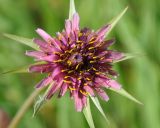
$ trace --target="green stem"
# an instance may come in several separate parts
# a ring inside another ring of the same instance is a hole
[[[33,91],[31,95],[28,97],[24,103],[15,116],[9,125],[8,128],[16,128],[22,118],[28,109],[33,103],[35,99],[41,91],[43,89],[38,89],[34,91]]]

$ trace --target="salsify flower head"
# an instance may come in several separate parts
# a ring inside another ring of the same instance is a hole
[[[109,88],[120,89],[121,85],[114,79],[118,74],[111,68],[114,62],[123,58],[125,54],[112,50],[108,48],[114,43],[114,39],[106,40],[105,39],[107,33],[111,28],[110,24],[106,25],[98,30],[94,31],[89,28],[80,29],[79,24],[79,17],[78,13],[74,13],[71,19],[65,20],[65,29],[61,32],[57,33],[56,37],[52,37],[43,30],[39,28],[35,31],[42,37],[43,40],[39,39],[34,39],[34,42],[39,46],[40,50],[38,51],[27,51],[26,54],[33,57],[38,61],[46,62],[42,64],[33,65],[29,69],[30,72],[46,73],[47,74],[46,78],[45,78],[36,85],[36,88],[41,88],[45,86],[51,85],[45,99],[49,99],[58,91],[58,96],[60,97],[64,95],[68,91],[70,92],[70,96],[74,99],[75,105],[77,111],[81,111],[87,104],[87,100],[86,100],[88,96],[92,96],[99,95],[103,100],[108,101],[109,98],[103,88]]]

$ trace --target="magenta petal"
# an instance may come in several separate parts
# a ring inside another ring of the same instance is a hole
[[[46,77],[48,78],[45,78],[39,82],[36,86],[36,88],[40,88],[44,86],[47,86],[51,81],[52,83],[52,78],[50,77]]]
[[[74,91],[74,94],[73,94],[75,102],[75,107],[78,112],[81,112],[83,107],[82,100],[79,96],[77,91]]]
[[[79,17],[78,13],[76,13],[73,15],[72,24],[72,29],[73,31],[78,30],[79,30]]]
[[[86,107],[87,103],[87,97],[83,95],[82,100],[83,108]]]
[[[108,85],[112,88],[117,89],[121,89],[121,85],[116,81],[114,80],[110,80],[108,83]]]
[[[71,21],[70,20],[66,20],[65,25],[66,32],[68,36],[70,35],[71,31]]]
[[[64,83],[63,84],[60,91],[59,95],[60,97],[63,96],[65,96],[63,95],[67,92],[68,86],[68,84]]]
[[[84,86],[85,91],[91,95],[92,96],[94,96],[95,95],[93,89],[89,86]]]
[[[56,48],[52,46],[51,46],[46,42],[39,39],[34,39],[33,41],[37,44],[42,51],[47,52],[57,52],[60,51]]]
[[[56,67],[53,71],[51,76],[52,76],[53,79],[58,75],[62,72],[61,71],[60,67]]]
[[[48,55],[41,57],[36,60],[40,61],[39,60],[45,61],[52,62],[58,59],[59,58],[55,55]]]
[[[112,51],[111,54],[110,58],[112,58],[114,60],[119,60],[123,58],[124,58],[124,54],[120,52],[114,51]]]
[[[106,94],[104,90],[100,89],[97,89],[97,92],[98,94],[103,100],[108,101],[109,99],[108,95]]]
[[[105,33],[106,34],[109,29],[110,31],[111,25],[107,25],[103,27],[96,32],[98,36],[97,39],[102,39],[102,41],[105,37]]]
[[[47,33],[43,30],[39,28],[35,31],[47,42],[51,39],[53,38]]]
[[[43,52],[39,51],[26,51],[26,55],[31,56],[37,58],[41,58],[47,55]]]
[[[54,64],[41,64],[39,65],[33,65],[29,67],[29,71],[31,72],[35,72],[46,73],[53,71],[54,67],[55,67]]]
[[[54,94],[61,86],[63,84],[63,80],[61,80],[61,81],[53,83],[51,88],[48,93],[46,97],[46,99],[50,99]]]

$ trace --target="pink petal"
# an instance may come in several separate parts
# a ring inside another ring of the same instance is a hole
[[[89,86],[84,86],[85,91],[91,95],[91,96],[95,96],[93,89]]]
[[[46,97],[46,99],[50,99],[54,94],[61,86],[63,84],[63,80],[61,80],[61,81],[53,83],[53,84]]]
[[[69,36],[71,32],[71,21],[70,20],[66,20],[65,22],[65,26],[66,32],[68,35]]]
[[[99,88],[97,91],[98,94],[103,100],[108,101],[109,99],[108,95],[105,93],[105,91]]]
[[[76,13],[73,15],[72,24],[72,29],[73,31],[78,30],[79,30],[79,17],[78,13]]]
[[[26,51],[26,55],[31,56],[37,58],[41,58],[47,55],[43,52],[41,51]]]
[[[86,107],[87,103],[87,97],[83,95],[82,97],[82,101],[83,107],[82,108]]]
[[[105,34],[106,34],[109,29],[110,31],[111,25],[107,25],[103,27],[96,32],[98,36],[97,39],[100,40],[98,39],[103,40],[105,38]]]
[[[42,79],[36,86],[36,88],[40,88],[44,86],[47,86],[51,81],[52,83],[52,78],[50,77],[49,77]]]
[[[35,31],[47,42],[53,38],[47,33],[43,30],[39,28]]]
[[[53,79],[58,75],[62,72],[61,71],[60,67],[56,67],[53,71],[51,76],[52,76]]]
[[[120,52],[114,51],[112,51],[111,54],[110,58],[112,58],[114,60],[119,60],[123,58],[124,58],[124,54]]]
[[[78,94],[79,92],[78,91],[74,91],[73,95],[75,102],[75,107],[78,112],[81,112],[83,107],[82,100],[79,96]]]
[[[44,41],[43,41],[39,39],[34,39],[33,41],[39,46],[42,51],[47,52],[57,52],[60,51],[56,48],[50,45]]]
[[[115,80],[111,80],[108,82],[108,86],[110,86],[112,88],[117,89],[121,89],[121,85],[117,82]]]
[[[35,72],[46,73],[53,71],[53,70],[55,66],[52,64],[40,64],[38,65],[33,65],[29,67],[29,71],[31,72]]]
[[[68,86],[68,84],[64,83],[63,84],[61,87],[61,89],[59,94],[60,98],[62,95],[63,97],[66,92],[67,92]]]
[[[58,59],[58,56],[54,55],[45,55],[47,56],[40,57],[36,60],[41,61],[39,60],[44,61],[52,62]]]

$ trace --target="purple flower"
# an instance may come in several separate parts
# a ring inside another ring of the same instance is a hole
[[[26,55],[34,57],[37,61],[41,61],[46,63],[31,66],[29,69],[30,72],[46,73],[47,74],[46,78],[45,78],[36,85],[36,88],[41,88],[45,86],[51,85],[50,89],[46,95],[46,99],[50,99],[55,93],[55,92],[59,91],[59,97],[63,96],[69,90],[71,98],[73,98],[75,102],[75,106],[77,111],[81,111],[87,104],[86,100],[88,96],[95,96],[97,93],[103,100],[108,101],[109,99],[106,93],[103,89],[108,88],[120,89],[121,85],[113,79],[117,74],[112,68],[113,62],[122,59],[124,56],[124,54],[116,51],[110,50],[107,48],[114,43],[114,39],[109,40],[105,40],[105,36],[107,32],[111,29],[111,25],[107,25],[94,32],[94,31],[88,28],[79,29],[79,17],[78,13],[75,13],[71,20],[66,20],[65,24],[65,28],[62,32],[58,32],[56,37],[52,37],[43,30],[38,28],[36,31],[43,39],[43,40],[38,39],[34,39],[34,42],[39,46],[40,50],[38,51],[27,51]]]

